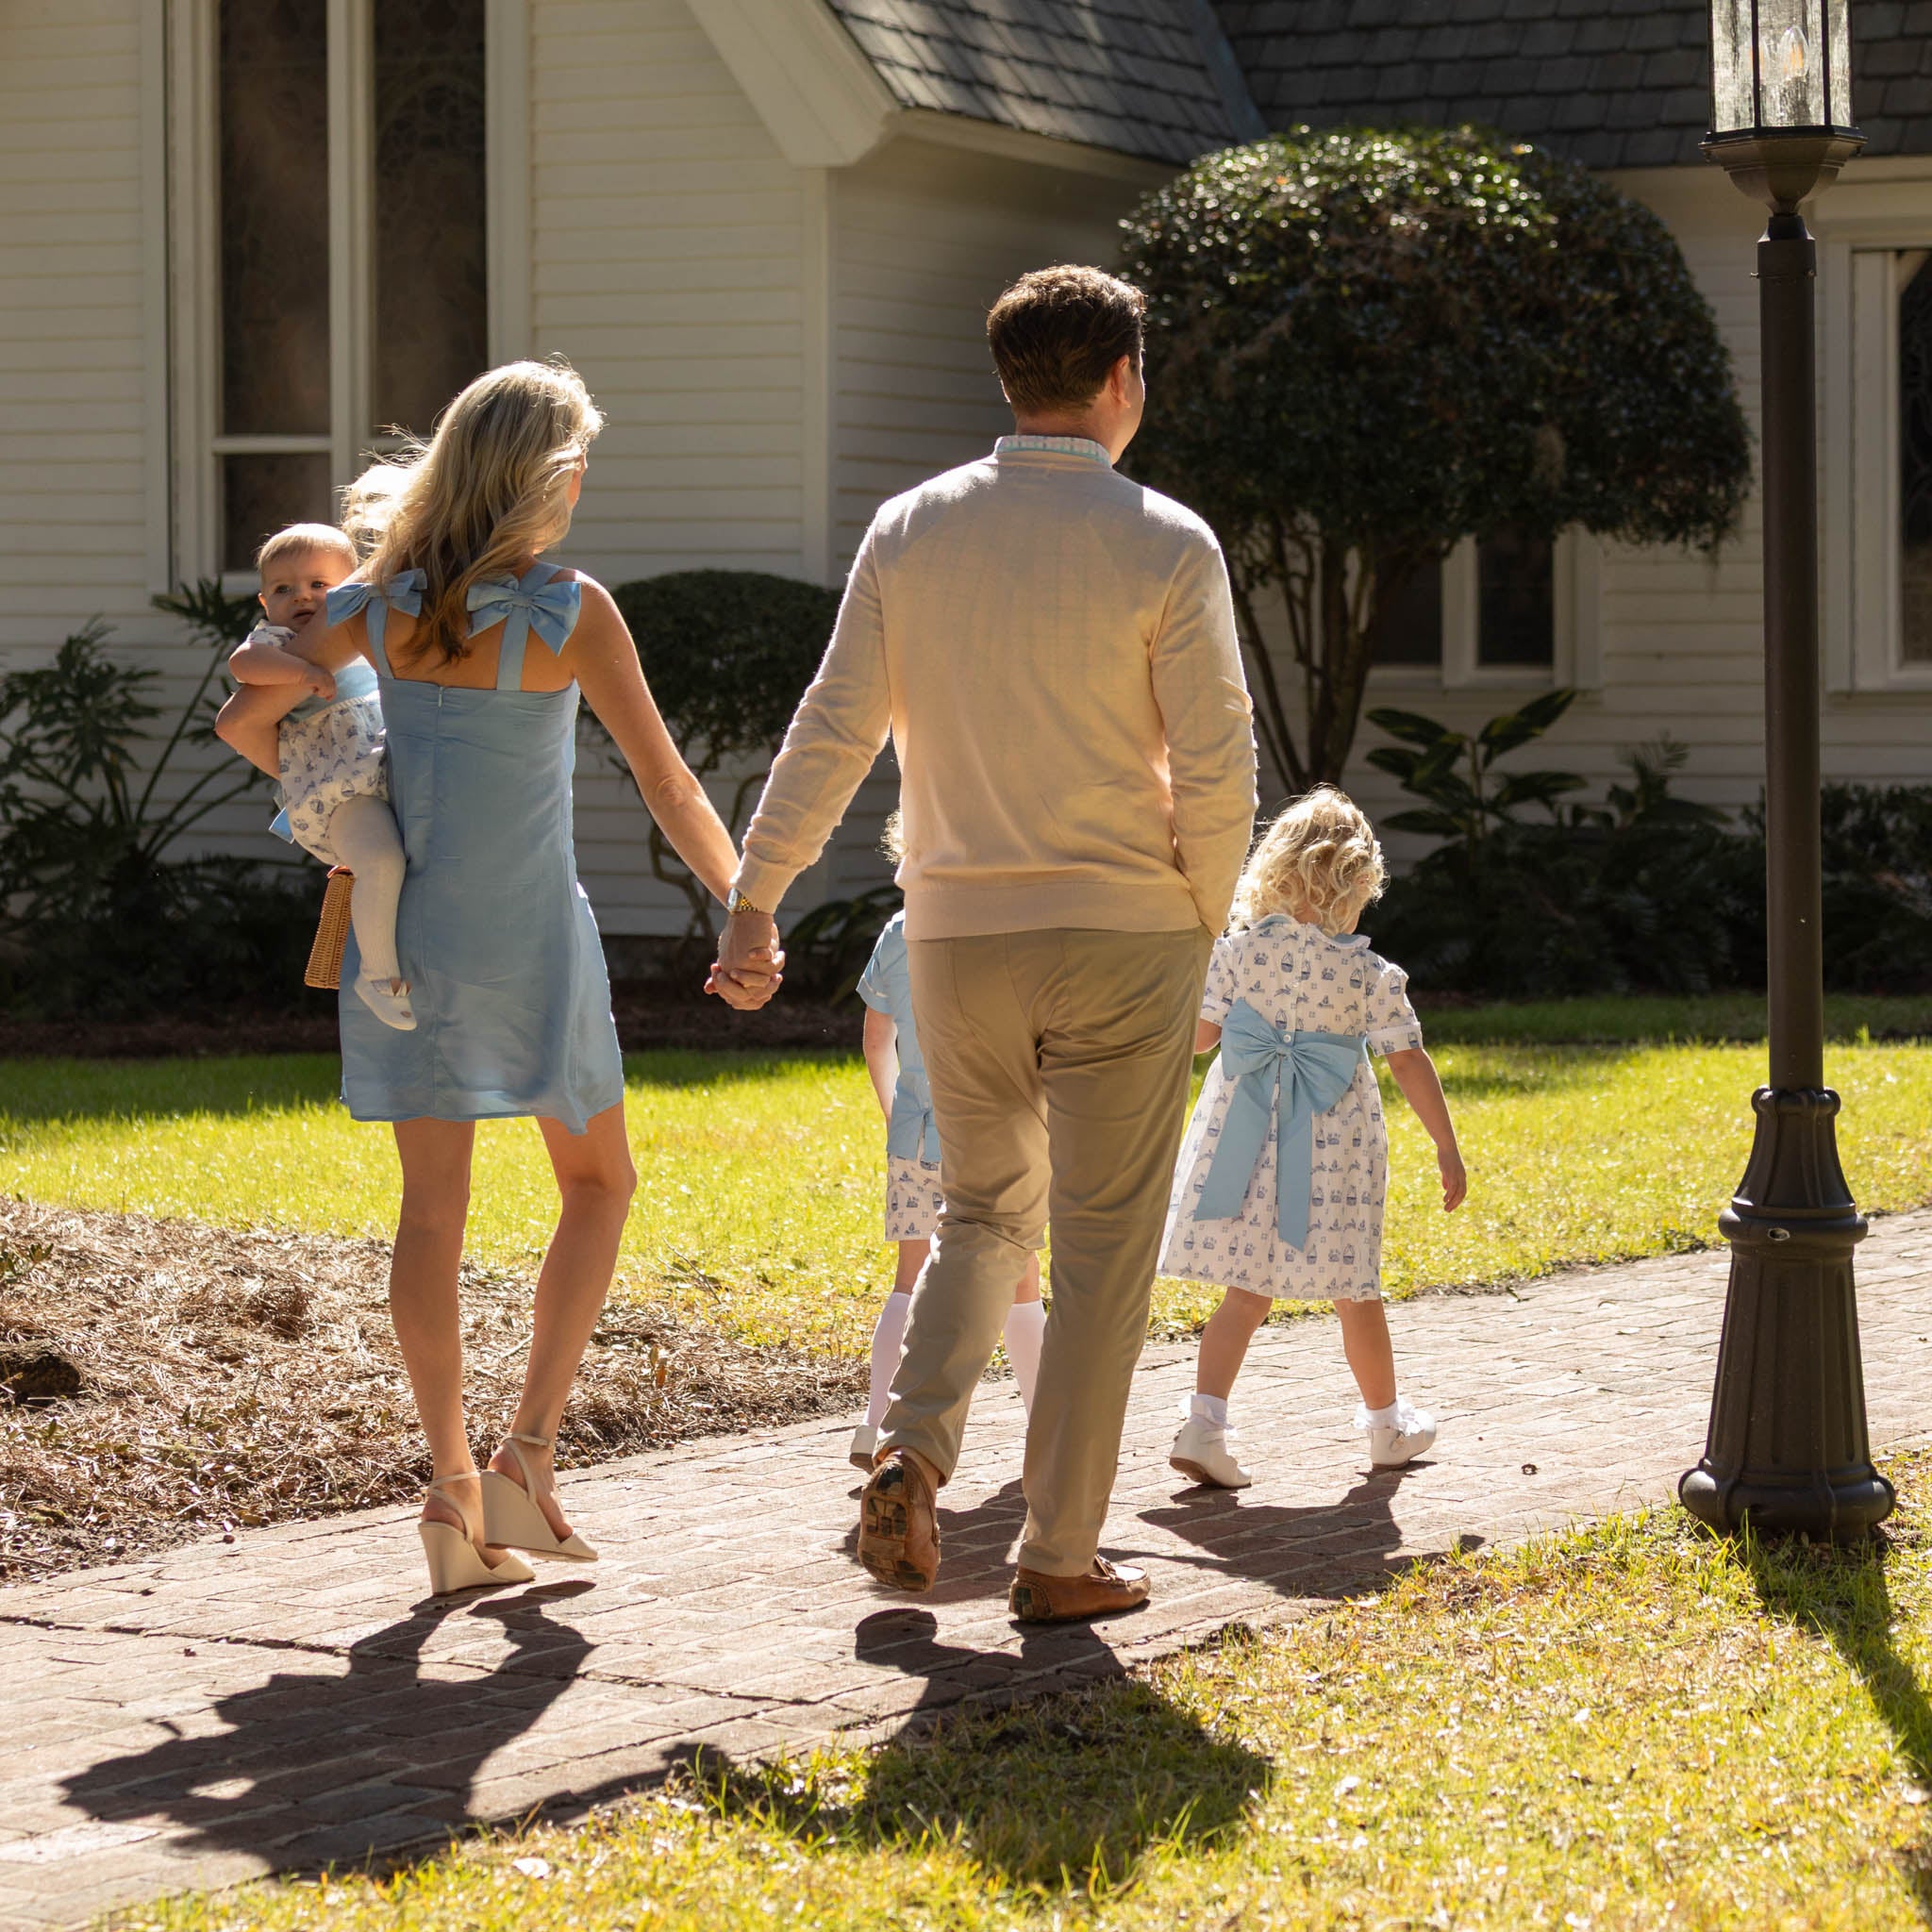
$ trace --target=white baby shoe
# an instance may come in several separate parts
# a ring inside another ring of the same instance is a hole
[[[396,1030],[413,1030],[417,1023],[407,991],[397,993],[389,985],[375,981],[365,974],[358,974],[354,983],[356,993],[383,1024]]]
[[[1355,1426],[1368,1435],[1373,1465],[1379,1468],[1402,1467],[1429,1449],[1437,1438],[1437,1424],[1431,1416],[1413,1407],[1406,1397],[1400,1397],[1388,1408],[1373,1412],[1360,1405],[1355,1416]]]
[[[1233,1452],[1239,1433],[1200,1414],[1191,1403],[1182,1404],[1186,1419],[1170,1450],[1170,1466],[1197,1483],[1229,1489],[1241,1489],[1252,1486],[1253,1474],[1240,1463]]]
[[[862,1423],[855,1430],[848,1452],[848,1460],[857,1468],[869,1475],[873,1468],[878,1435],[877,1427]]]

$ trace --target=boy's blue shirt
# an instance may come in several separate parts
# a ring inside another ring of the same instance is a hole
[[[867,1007],[891,1017],[897,1028],[898,1074],[888,1128],[888,1154],[893,1158],[938,1164],[941,1151],[932,1114],[930,1089],[912,1011],[904,911],[888,921],[857,989]]]

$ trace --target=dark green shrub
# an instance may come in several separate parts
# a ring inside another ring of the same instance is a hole
[[[737,840],[794,711],[828,644],[841,593],[792,578],[748,571],[693,570],[623,584],[612,591],[636,643],[644,675],[672,736],[691,770],[707,782],[735,773],[725,824]],[[687,937],[696,942],[709,940],[713,909],[708,890],[688,871],[653,823],[648,840],[654,875],[684,892],[691,909]]]
[[[182,781],[175,770],[185,749],[212,748],[221,661],[247,626],[253,608],[206,581],[155,604],[185,621],[209,651],[202,677],[163,735],[148,729],[164,713],[147,697],[158,675],[111,658],[104,648],[106,626],[93,622],[63,642],[52,666],[0,676],[0,1006],[16,1012],[56,1016],[77,1011],[114,1017],[225,1006],[240,997],[283,1003],[298,998],[318,893],[294,866],[178,854],[181,843],[213,813],[266,781],[250,767],[238,774],[225,757]]]
[[[1670,232],[1656,215],[1585,169],[1483,129],[1392,128],[1292,132],[1206,157],[1143,200],[1127,225],[1121,271],[1149,295],[1148,417],[1128,458],[1134,472],[1203,511],[1227,550],[1263,747],[1291,793],[1341,774],[1355,737],[1381,598],[1464,539],[1512,529],[1549,537],[1572,524],[1631,541],[1715,543],[1732,528],[1750,479],[1748,433],[1717,324]],[[1260,618],[1277,598],[1286,607],[1287,634],[1272,648]]]

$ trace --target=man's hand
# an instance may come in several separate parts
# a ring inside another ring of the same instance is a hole
[[[767,913],[745,910],[728,916],[705,990],[724,999],[733,1008],[754,1010],[767,1004],[781,984],[784,960],[774,923]]]

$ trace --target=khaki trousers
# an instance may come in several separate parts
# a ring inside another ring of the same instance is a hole
[[[946,1204],[934,1251],[915,1288],[879,1445],[916,1450],[948,1479],[957,1464],[968,1407],[1000,1335],[1024,1259],[1052,1224],[1051,1303],[1024,1458],[1026,1523],[1019,1562],[1044,1574],[1081,1575],[1091,1566],[1110,1498],[1131,1377],[1143,1345],[1151,1291],[1184,1116],[1194,1030],[1212,937],[1198,927],[1157,934],[1057,929],[911,942],[908,946],[913,1009],[931,1084]]]

